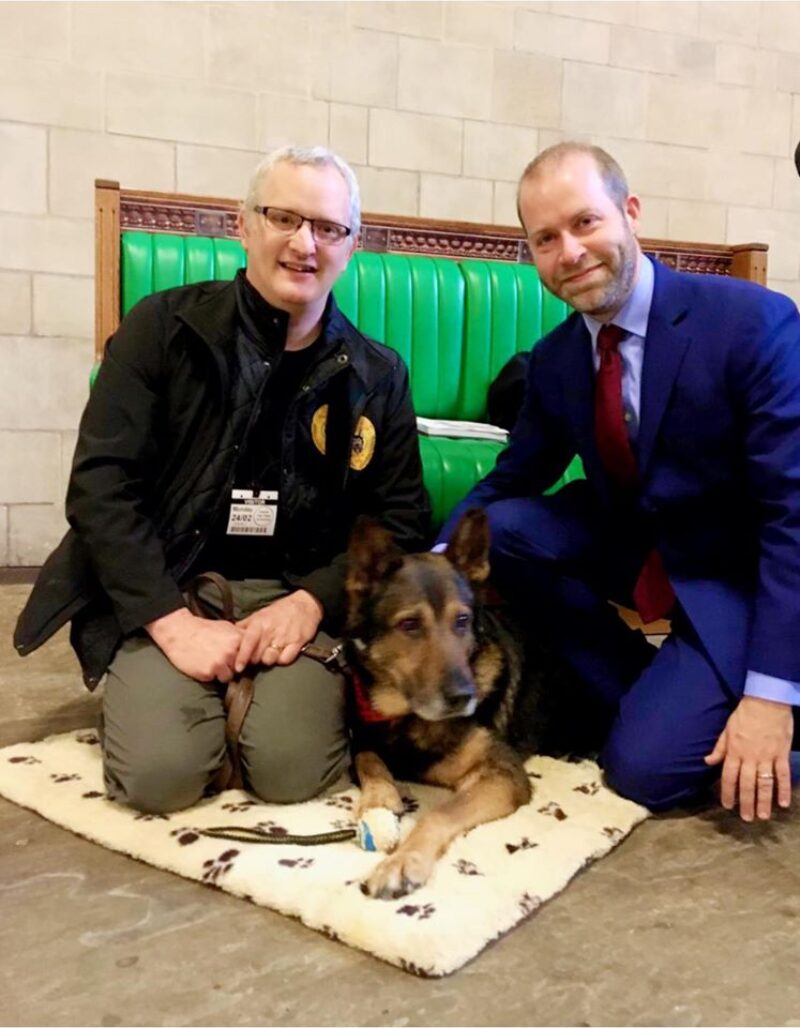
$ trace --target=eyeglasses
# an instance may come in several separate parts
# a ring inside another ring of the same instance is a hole
[[[297,232],[306,221],[311,227],[312,235],[316,242],[325,245],[339,245],[352,233],[350,228],[337,222],[316,218],[307,218],[294,212],[270,206],[254,206],[254,211],[263,215],[270,228],[285,235],[291,235]]]

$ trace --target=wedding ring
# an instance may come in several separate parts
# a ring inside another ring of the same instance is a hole
[[[758,779],[768,781],[774,780],[774,775],[771,773],[758,773],[757,776]]]

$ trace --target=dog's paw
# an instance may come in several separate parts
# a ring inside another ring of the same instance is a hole
[[[354,816],[356,821],[360,821],[367,813],[375,808],[385,808],[396,815],[402,815],[405,810],[403,800],[395,786],[391,783],[380,781],[371,783],[362,789],[356,808]]]
[[[361,892],[374,898],[387,899],[397,899],[409,894],[424,885],[429,879],[433,869],[434,861],[418,850],[406,850],[402,848],[382,861],[361,884]]]
[[[396,814],[384,807],[376,807],[364,812],[357,825],[357,840],[362,849],[373,852],[390,852],[397,848],[401,833],[400,820]]]

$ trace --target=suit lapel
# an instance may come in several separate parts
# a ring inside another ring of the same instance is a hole
[[[690,334],[681,327],[689,308],[688,297],[680,278],[656,261],[654,291],[645,342],[642,374],[640,423],[637,448],[637,459],[641,477],[645,477],[666,407],[691,338]]]

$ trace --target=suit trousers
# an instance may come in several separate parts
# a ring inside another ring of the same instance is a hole
[[[147,813],[164,813],[193,805],[206,793],[225,756],[224,686],[217,682],[199,683],[178,671],[143,631],[124,640],[109,669],[103,698],[103,749],[105,786],[110,796]],[[242,727],[240,748],[246,787],[264,801],[282,803],[306,801],[332,784],[347,767],[349,749],[345,718],[344,679],[303,655],[290,666],[265,668],[256,674],[253,700]],[[237,620],[288,593],[281,582],[249,580],[231,583]],[[314,642],[325,647],[334,644],[331,638],[321,631]],[[202,592],[205,602],[214,604],[218,599],[213,589]]]
[[[491,529],[491,567],[497,586],[534,622],[527,627],[552,642],[610,714],[611,728],[599,757],[608,783],[620,794],[658,811],[698,797],[719,775],[719,770],[703,763],[741,697],[745,676],[735,689],[722,679],[680,606],[674,611],[671,632],[658,650],[639,631],[629,629],[609,602],[611,598],[631,606],[630,592],[636,571],[593,502],[589,484],[576,481],[550,497],[502,499],[486,507]]]

